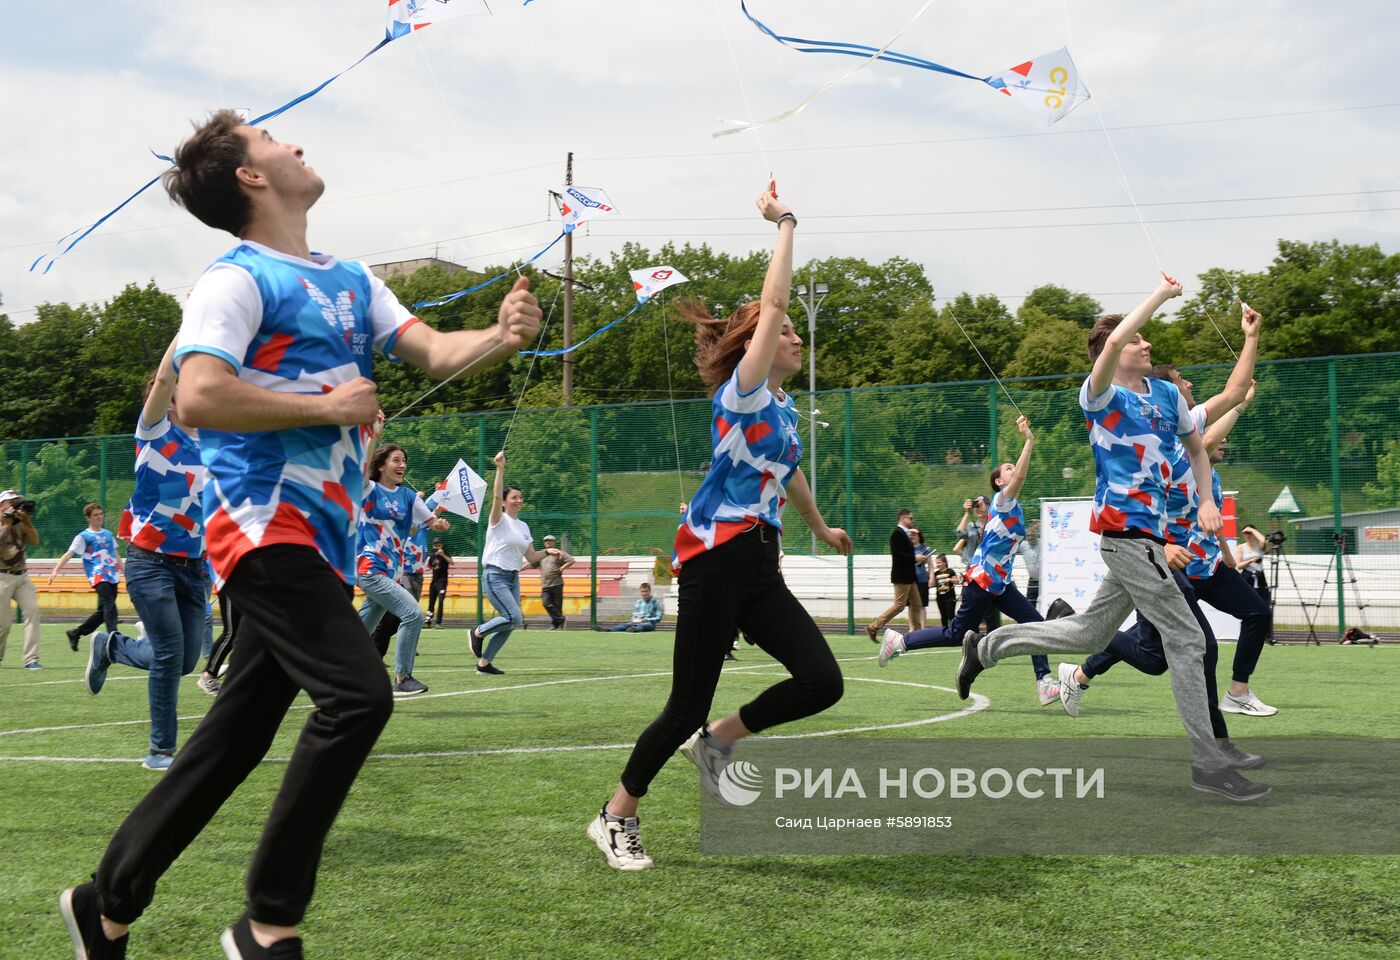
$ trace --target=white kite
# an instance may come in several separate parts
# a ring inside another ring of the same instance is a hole
[[[434,508],[442,508],[452,513],[479,523],[481,511],[484,504],[487,484],[464,460],[460,459],[445,479],[438,484],[436,490],[429,499]]]
[[[638,301],[644,303],[653,295],[673,285],[688,282],[688,278],[675,268],[668,266],[658,266],[629,271]]]
[[[602,188],[568,185],[557,192],[560,198],[565,232],[572,232],[579,223],[591,220],[608,217],[617,217],[618,211]]]

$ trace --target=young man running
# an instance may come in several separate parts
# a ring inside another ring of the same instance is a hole
[[[1002,463],[991,473],[993,495],[968,569],[960,606],[949,627],[919,629],[906,635],[886,628],[878,661],[881,667],[909,650],[956,645],[994,610],[1000,610],[1019,623],[1037,622],[1044,618],[1011,581],[1015,554],[1027,531],[1024,516],[1018,499],[1030,467],[1035,438],[1027,418],[1019,416],[1015,425],[1025,440],[1017,463]],[[1032,657],[1038,700],[1043,707],[1060,699],[1059,684],[1051,674],[1046,656]],[[1051,606],[1051,618],[1068,615],[1074,611],[1061,599]]]
[[[297,928],[309,903],[326,834],[393,707],[389,681],[350,599],[355,569],[356,499],[364,485],[363,443],[378,410],[371,351],[399,357],[440,379],[504,359],[534,339],[542,315],[524,277],[516,281],[491,328],[441,334],[418,322],[363,265],[312,252],[306,241],[307,213],[325,187],[301,151],[221,110],[181,145],[166,180],[167,191],[205,224],[232,232],[241,242],[202,275],[185,305],[179,344],[181,411],[199,429],[208,486],[205,521],[214,573],[241,616],[239,651],[219,696],[168,772],[122,823],[91,881],[63,892],[59,905],[80,958],[124,958],[129,926],[147,909],[162,875],[263,757],[294,698],[304,689],[315,706],[298,738],[247,876],[247,912],[220,940],[230,960],[296,960],[303,955]]]
[[[1091,529],[1102,535],[1100,553],[1110,572],[1086,612],[1058,620],[1004,626],[981,638],[971,630],[964,636],[962,657],[956,676],[959,697],[966,699],[977,675],[1006,657],[1069,652],[1093,653],[1108,647],[1118,626],[1134,607],[1146,613],[1162,631],[1175,699],[1193,751],[1192,787],[1241,802],[1261,799],[1271,788],[1248,781],[1234,770],[1216,742],[1210,722],[1203,668],[1205,637],[1167,569],[1164,500],[1171,473],[1169,456],[1178,436],[1185,446],[1198,489],[1210,486],[1210,473],[1202,442],[1180,391],[1170,382],[1150,378],[1150,345],[1139,332],[1157,309],[1183,291],[1173,280],[1166,279],[1151,296],[1125,318],[1113,314],[1099,319],[1089,337],[1089,353],[1094,366],[1079,395],[1087,419],[1097,478]],[[1213,535],[1220,531],[1220,514],[1213,503],[1203,503],[1197,517],[1202,530]]]
[[[103,527],[105,515],[102,505],[94,502],[86,505],[83,512],[89,526],[77,534],[66,552],[57,560],[47,580],[50,586],[70,558],[79,557],[85,574],[98,598],[98,608],[82,624],[65,632],[72,650],[76,652],[81,639],[103,625],[108,633],[115,631],[118,624],[117,587],[121,581],[121,566],[114,534]]]
[[[126,571],[128,592],[147,637],[130,638],[116,631],[95,633],[90,644],[84,682],[94,696],[102,691],[109,666],[116,661],[147,672],[150,721],[149,751],[142,766],[162,772],[172,764],[178,735],[178,697],[181,677],[195,668],[205,633],[209,585],[202,500],[206,475],[196,431],[185,422],[175,397],[174,340],[148,383],[136,430],[135,485],[118,527],[119,536],[128,542]]]

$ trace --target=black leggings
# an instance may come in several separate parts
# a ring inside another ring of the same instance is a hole
[[[98,608],[74,632],[79,636],[85,636],[93,632],[100,625],[105,625],[107,632],[116,631],[118,624],[118,612],[116,603],[117,587],[114,583],[100,582],[93,587],[98,599]]]
[[[842,674],[820,629],[788,589],[778,568],[779,532],[759,524],[738,537],[685,563],[679,577],[679,605],[674,644],[672,689],[662,712],[639,737],[620,780],[631,796],[644,797],[652,780],[681,744],[705,723],[736,626],[792,674],[739,709],[743,726],[753,733],[821,712],[838,702],[843,692]]]

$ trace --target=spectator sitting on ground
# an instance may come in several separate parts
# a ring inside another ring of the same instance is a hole
[[[650,583],[642,583],[639,588],[639,598],[635,601],[630,621],[607,628],[598,628],[604,632],[650,632],[655,630],[663,615],[661,602],[652,596],[652,589]]]

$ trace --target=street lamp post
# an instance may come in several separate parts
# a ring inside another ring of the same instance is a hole
[[[817,447],[816,433],[820,411],[816,408],[816,388],[815,371],[817,314],[821,304],[829,292],[829,285],[823,281],[814,281],[809,273],[809,283],[798,284],[795,290],[798,299],[805,309],[808,323],[809,389],[809,439],[807,460],[810,466],[807,475],[810,489],[815,502],[817,491],[816,452]],[[814,531],[812,537],[812,554],[817,553],[817,539]]]

